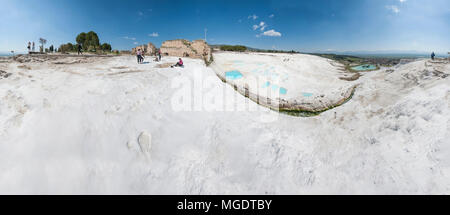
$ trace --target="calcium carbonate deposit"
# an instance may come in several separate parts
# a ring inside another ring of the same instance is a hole
[[[421,59],[393,67],[364,73],[356,82],[339,80],[341,73],[338,63],[309,55],[261,54],[236,55],[227,53],[214,56],[216,66],[206,67],[202,59],[184,59],[185,68],[168,68],[161,66],[177,63],[177,57],[163,57],[162,62],[148,61],[138,65],[134,56],[100,57],[32,57],[26,56],[1,61],[0,96],[0,194],[450,194],[450,64],[442,60]],[[311,117],[299,117],[283,114],[259,105],[245,96],[244,84],[248,84],[249,94],[256,94],[254,89],[270,90],[273,100],[295,101],[299,104],[331,104],[346,97],[354,86],[354,95],[346,103]],[[251,76],[269,78],[260,82],[246,82]],[[217,74],[226,79],[224,84]]]
[[[341,80],[342,74],[346,72],[343,68],[344,66],[338,63],[321,57],[301,54],[273,54],[251,53],[219,53],[214,55],[215,62],[211,65],[217,73],[220,78],[236,88],[241,93],[256,102],[274,109],[294,111],[321,112],[343,104],[346,101],[353,95],[356,84],[348,81]]]

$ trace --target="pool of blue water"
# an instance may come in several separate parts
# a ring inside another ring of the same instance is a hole
[[[366,65],[355,66],[357,67],[352,67],[352,69],[358,71],[362,71],[375,70],[377,67],[374,65],[364,64]]]
[[[266,82],[262,87],[262,88],[266,88],[270,86],[271,86],[271,87],[273,91],[277,91],[278,90],[280,94],[286,95],[288,90],[286,88],[280,87],[277,85],[269,83],[271,82]]]
[[[305,97],[310,97],[314,95],[311,93],[303,93],[301,94]]]
[[[226,79],[235,80],[239,79],[243,77],[242,73],[238,72],[240,71],[234,70],[232,71],[226,72],[225,75]]]

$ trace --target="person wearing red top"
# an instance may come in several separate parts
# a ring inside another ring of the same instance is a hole
[[[184,66],[183,62],[181,58],[179,58],[179,62],[176,63],[178,64],[173,65],[172,68],[175,67],[184,67]]]

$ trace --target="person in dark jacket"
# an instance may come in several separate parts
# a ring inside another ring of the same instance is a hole
[[[83,54],[82,51],[82,47],[79,43],[77,47],[78,53],[78,55]]]
[[[432,52],[431,57],[432,60],[436,59],[435,58],[435,54],[436,53]]]

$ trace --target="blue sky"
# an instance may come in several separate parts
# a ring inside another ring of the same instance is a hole
[[[112,43],[113,49],[126,50],[138,44],[152,42],[159,47],[164,40],[183,38],[191,40],[204,38],[204,29],[207,28],[207,39],[210,44],[241,44],[256,48],[293,50],[310,52],[331,51],[425,51],[450,52],[450,0],[313,0],[306,1],[276,0],[267,1],[263,0],[221,0],[162,0],[156,1],[136,0],[0,0],[0,51],[25,51],[27,41],[38,41],[39,37],[47,38],[48,46],[52,44],[58,46],[63,43],[74,42],[78,33],[93,30],[99,34],[101,42]]]

